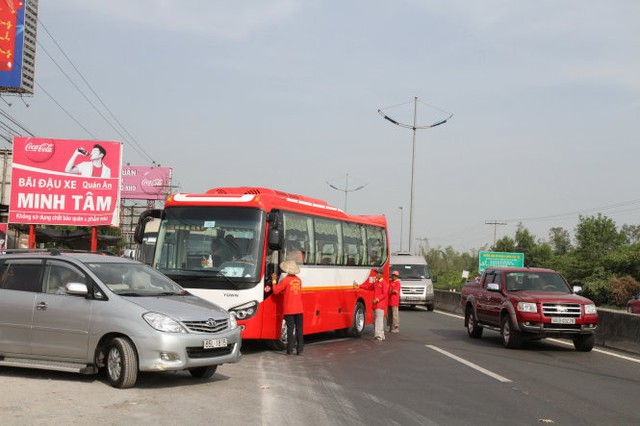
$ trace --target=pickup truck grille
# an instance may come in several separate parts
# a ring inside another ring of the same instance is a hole
[[[580,304],[554,303],[542,303],[542,310],[544,317],[553,317],[576,318],[580,318],[582,311]]]

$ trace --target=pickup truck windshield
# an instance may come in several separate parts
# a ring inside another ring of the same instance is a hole
[[[506,275],[506,285],[508,291],[521,291],[525,290],[534,291],[555,291],[569,293],[572,291],[560,274],[551,272],[513,272]]]

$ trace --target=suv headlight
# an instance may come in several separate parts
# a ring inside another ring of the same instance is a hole
[[[230,329],[234,329],[238,326],[235,313],[234,312],[230,312],[229,315],[230,315],[229,322],[229,327]]]
[[[183,333],[187,332],[178,322],[171,318],[165,315],[157,313],[152,312],[148,312],[143,315],[144,320],[152,327],[157,330],[162,332]]]
[[[584,310],[585,314],[597,314],[597,309],[595,305],[595,304],[584,305]]]
[[[533,313],[537,312],[537,306],[535,303],[525,302],[518,302],[517,307],[518,311],[523,312],[528,312]]]

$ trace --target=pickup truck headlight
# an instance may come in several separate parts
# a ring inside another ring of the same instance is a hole
[[[518,311],[523,312],[528,312],[533,313],[537,312],[537,306],[535,303],[525,302],[518,302],[517,307]]]
[[[597,309],[595,305],[595,304],[584,305],[584,310],[585,314],[597,314]]]

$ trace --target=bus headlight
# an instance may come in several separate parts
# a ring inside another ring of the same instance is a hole
[[[237,320],[244,320],[249,319],[254,316],[257,312],[258,302],[256,301],[252,301],[241,305],[229,308],[229,312],[234,315]]]

